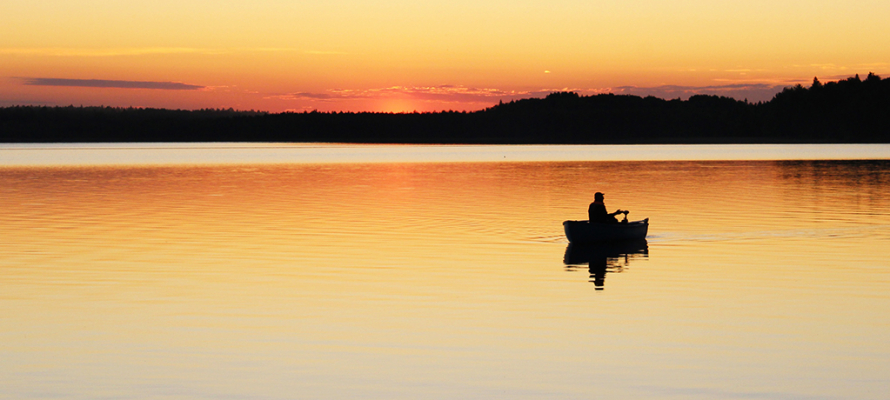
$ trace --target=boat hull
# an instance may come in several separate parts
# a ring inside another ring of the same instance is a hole
[[[648,218],[643,220],[622,224],[588,223],[588,221],[563,221],[566,236],[571,243],[592,243],[617,240],[641,240],[646,238],[648,231]]]

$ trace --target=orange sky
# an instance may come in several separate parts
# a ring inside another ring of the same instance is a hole
[[[585,94],[605,92],[645,94],[674,98],[696,93],[723,94],[763,101],[782,86],[811,81],[814,75],[825,81],[858,74],[890,72],[890,4],[886,1],[749,0],[744,2],[630,0],[621,2],[589,0],[403,1],[332,0],[323,2],[264,0],[245,2],[222,0],[170,1],[50,0],[38,2],[0,2],[0,106],[19,104],[140,106],[144,107],[261,109],[270,111],[335,110],[408,111],[481,109],[503,100],[542,96],[557,90],[573,90]]]

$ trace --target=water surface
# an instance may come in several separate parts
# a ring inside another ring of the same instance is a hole
[[[214,165],[149,164],[14,166],[0,168],[0,385],[5,398],[263,398],[648,398],[881,399],[890,389],[890,261],[890,161],[590,161],[369,163],[340,161],[333,163],[218,163]],[[584,218],[595,191],[605,192],[607,208],[629,209],[631,219],[651,218],[647,250],[608,255],[608,271],[598,275],[587,259],[571,259],[560,222]]]
[[[608,161],[767,160],[862,160],[887,159],[890,155],[890,144],[793,144],[707,145],[386,145],[319,143],[78,143],[74,144],[0,144],[0,166],[157,165],[259,164],[352,163],[440,162],[505,162]]]

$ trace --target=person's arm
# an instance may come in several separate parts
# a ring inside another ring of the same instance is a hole
[[[629,211],[617,209],[614,213],[608,214],[611,216],[615,216],[619,214],[625,214],[629,213]]]

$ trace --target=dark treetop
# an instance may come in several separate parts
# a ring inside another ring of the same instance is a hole
[[[858,77],[822,84],[816,78],[809,89],[799,85],[785,89],[768,102],[750,103],[725,97],[696,95],[685,101],[612,94],[583,96],[570,92],[553,93],[542,99],[536,98],[513,101],[475,112],[388,113],[314,112],[277,114],[228,110],[176,110],[97,107],[54,107],[20,106],[0,108],[0,142],[217,142],[221,141],[280,142],[431,143],[575,144],[624,143],[890,143],[890,80],[870,73],[864,81]]]

